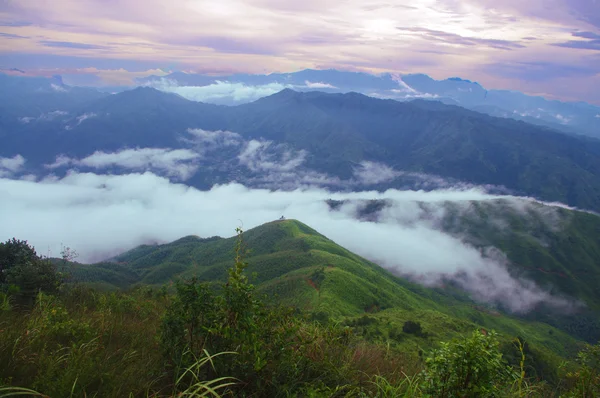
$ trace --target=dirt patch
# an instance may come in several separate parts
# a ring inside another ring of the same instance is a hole
[[[313,280],[310,279],[306,279],[307,284],[314,288],[317,292],[319,292],[319,288],[318,287]]]

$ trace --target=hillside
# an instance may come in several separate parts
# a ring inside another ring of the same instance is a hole
[[[381,162],[397,170],[430,174],[482,185],[491,184],[505,187],[516,192],[584,208],[597,209],[600,204],[600,141],[574,137],[517,121],[491,117],[461,108],[428,101],[399,102],[391,100],[381,100],[354,93],[345,94],[301,93],[285,90],[277,94],[237,108],[243,115],[231,130],[291,143],[313,155],[307,162],[315,169],[346,178],[352,175],[355,165],[364,160]],[[385,185],[390,188],[395,186],[393,181]]]
[[[527,335],[527,340],[551,357],[555,355],[568,355],[578,349],[577,339],[547,324],[524,318],[500,314],[497,310],[473,301],[458,289],[450,286],[436,289],[426,288],[397,277],[380,267],[346,250],[299,221],[287,220],[271,222],[244,232],[245,243],[250,250],[247,259],[249,265],[247,271],[260,292],[279,303],[296,307],[308,312],[315,319],[343,322],[356,328],[358,332],[377,340],[396,335],[406,321],[419,321],[427,338],[405,334],[397,336],[397,344],[408,347],[421,346],[427,347],[441,339],[446,339],[478,327],[494,329],[507,335]],[[195,277],[202,281],[224,281],[234,253],[235,238],[226,239],[217,237],[205,239],[190,236],[165,245],[141,246],[116,257],[110,271],[107,264],[89,265],[76,265],[73,270],[74,280],[91,282],[97,286],[108,287],[116,281],[131,280],[131,275],[138,274],[136,284],[168,284],[177,279]]]

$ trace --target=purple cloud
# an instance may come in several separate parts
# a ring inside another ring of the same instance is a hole
[[[274,55],[278,53],[279,49],[264,42],[258,42],[247,39],[242,39],[225,37],[209,36],[202,36],[180,43],[194,46],[207,47],[223,53],[242,54]]]
[[[591,32],[576,32],[572,34],[574,35],[573,36],[587,39],[596,40],[600,39],[600,34],[598,34]]]
[[[569,41],[562,43],[558,43],[554,44],[555,46],[571,48],[578,49],[599,50],[600,52],[600,40],[591,40],[589,41]]]
[[[593,32],[576,32],[572,34],[575,38],[576,37],[588,40],[570,40],[566,42],[558,43],[554,43],[555,46],[562,47],[577,49],[596,50],[600,50],[600,35]]]
[[[19,21],[0,21],[0,26],[3,27],[24,27],[32,25],[32,23],[31,22]]]
[[[528,81],[543,81],[555,78],[582,77],[590,77],[600,73],[600,65],[591,66],[575,65],[546,62],[514,62],[510,63],[495,63],[486,65],[484,69],[488,73],[496,74],[500,76],[520,79]]]
[[[109,47],[104,46],[91,44],[72,42],[58,41],[54,41],[45,40],[38,42],[47,47],[73,48],[74,49],[106,49]]]
[[[450,44],[454,44],[464,46],[485,46],[505,50],[510,50],[522,48],[526,47],[517,41],[513,41],[496,39],[488,39],[473,37],[469,37],[463,36],[453,33],[430,29],[413,27],[409,28],[401,27],[397,27],[397,29],[404,32],[415,33],[419,35],[425,39]]]
[[[8,33],[0,32],[0,37],[2,37],[10,39],[25,39],[29,37],[27,37]]]
[[[457,75],[478,80],[488,87],[514,89],[529,87],[536,93],[548,93],[556,97],[597,100],[588,87],[598,82],[596,77],[584,82],[579,79],[595,70],[591,56],[598,49],[600,13],[599,0],[553,0],[550,6],[547,0],[312,0],[222,0],[215,2],[144,0],[117,0],[107,7],[105,0],[62,0],[59,9],[50,2],[14,1],[0,1],[0,25],[5,27],[0,37],[17,39],[4,41],[0,51],[3,66],[23,69],[30,73],[59,73],[67,75],[74,81],[96,82],[101,79],[107,84],[127,81],[123,76],[128,73],[133,78],[155,69],[259,73],[286,72],[322,67],[354,70],[367,72],[426,73],[439,79]],[[78,76],[86,73],[94,77],[87,79]],[[90,57],[90,50],[103,50]],[[569,60],[564,65],[555,60]]]

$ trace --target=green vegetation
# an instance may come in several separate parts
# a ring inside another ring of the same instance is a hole
[[[292,220],[270,223],[230,239],[188,237],[164,246],[137,248],[115,259],[119,262],[87,266],[63,260],[62,267],[69,267],[69,283],[60,283],[65,277],[51,261],[39,258],[26,242],[12,240],[2,245],[2,270],[19,269],[20,264],[47,264],[36,269],[46,277],[36,279],[34,301],[21,302],[15,279],[4,278],[0,317],[0,364],[0,393],[27,393],[19,388],[32,389],[50,397],[83,396],[124,396],[381,397],[594,396],[598,391],[600,345],[588,346],[549,325],[503,315],[475,305],[457,291],[427,289],[410,283],[345,250],[300,222]],[[187,261],[191,264],[184,269],[176,268],[180,278],[161,280],[170,284],[152,286],[142,282],[156,269],[169,270],[164,264],[178,264]],[[112,285],[112,291],[93,288],[82,280],[109,287],[111,278],[122,274],[136,281],[125,292]],[[203,263],[204,257],[215,263]]]

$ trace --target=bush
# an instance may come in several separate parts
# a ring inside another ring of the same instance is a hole
[[[404,333],[417,335],[418,336],[422,335],[422,328],[420,323],[418,322],[412,321],[410,320],[405,322],[402,328],[402,330]]]
[[[464,397],[496,396],[514,374],[512,370],[503,359],[499,347],[499,342],[497,336],[494,332],[487,332],[475,331],[470,337],[442,343],[441,348],[434,350],[426,360],[426,369],[424,373],[424,391],[440,398],[457,396]]]
[[[577,360],[580,366],[578,370],[567,374],[567,380],[571,386],[565,397],[596,397],[600,396],[600,343],[593,346],[587,345],[582,351],[578,353]]]

